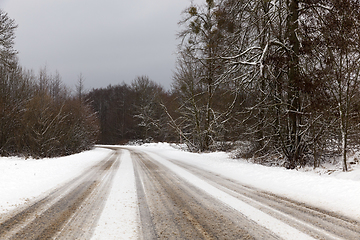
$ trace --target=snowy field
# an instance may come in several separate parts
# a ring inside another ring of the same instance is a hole
[[[319,175],[319,171],[305,171],[287,170],[283,168],[275,167],[271,168],[250,163],[244,160],[231,159],[227,154],[222,152],[198,154],[185,152],[165,143],[162,144],[149,144],[141,146],[129,146],[127,147],[144,151],[157,160],[162,159],[175,159],[233,179],[245,184],[323,209],[338,213],[360,221],[360,169],[358,165],[352,167],[352,171],[347,173],[335,172],[330,175],[326,174]],[[67,157],[41,160],[14,158],[0,158],[0,185],[2,192],[0,196],[0,213],[4,213],[25,202],[45,194],[55,187],[65,183],[110,154],[110,150],[98,148],[93,150]],[[133,167],[129,151],[125,151],[121,156],[121,165],[115,177],[110,194],[96,228],[93,239],[131,239],[135,237],[139,228],[137,202]],[[181,175],[181,170],[173,169],[177,174]]]

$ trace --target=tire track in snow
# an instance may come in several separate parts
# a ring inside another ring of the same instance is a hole
[[[143,189],[144,193],[139,195],[143,199],[138,202],[147,201],[143,206],[148,207],[148,212],[144,212],[140,211],[140,215],[143,234],[141,239],[267,239],[280,239],[268,230],[245,217],[219,201],[180,178],[167,168],[145,155],[136,151],[132,151],[132,156],[135,163],[134,165],[137,172],[138,184],[143,185],[137,189],[139,194],[139,188]]]
[[[360,223],[332,213],[318,209],[284,198],[249,187],[241,185],[241,184],[232,180],[221,177],[213,173],[207,172],[192,166],[176,161],[171,161],[174,163],[192,172],[216,187],[262,211],[308,234],[317,239],[356,239],[360,238]]]

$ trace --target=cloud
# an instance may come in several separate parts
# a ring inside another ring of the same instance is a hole
[[[10,17],[15,19],[19,26],[17,31],[16,48],[20,52],[19,56],[21,64],[36,71],[45,65],[52,71],[58,70],[63,77],[64,82],[73,88],[81,71],[86,78],[85,84],[87,88],[100,87],[105,87],[109,84],[117,84],[123,81],[129,82],[137,76],[147,74],[152,79],[159,82],[167,87],[171,84],[172,71],[175,66],[175,53],[178,42],[175,35],[179,29],[177,23],[181,18],[180,14],[184,8],[190,5],[190,0],[141,0],[125,1],[101,0],[14,0],[8,1],[0,0]]]

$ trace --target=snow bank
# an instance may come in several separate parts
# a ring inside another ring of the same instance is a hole
[[[83,171],[97,163],[106,157],[111,151],[111,150],[97,148],[96,149],[65,157],[38,160],[13,157],[9,158],[0,157],[0,187],[1,191],[0,200],[0,214],[8,211],[28,201],[45,193],[54,188],[63,184],[81,174]]]
[[[360,200],[360,170],[359,168],[347,173],[339,173],[331,175],[324,175],[320,176],[313,172],[303,172],[276,167],[270,167],[249,163],[243,160],[230,159],[228,155],[222,152],[198,154],[185,152],[174,148],[168,144],[149,144],[141,147],[141,150],[152,152],[164,157],[168,157],[182,161],[238,181],[246,185],[252,186],[262,190],[269,191],[282,196],[314,206],[344,215],[354,219],[360,220],[360,210],[359,206]]]

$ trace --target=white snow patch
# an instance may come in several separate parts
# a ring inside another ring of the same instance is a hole
[[[139,218],[137,195],[135,185],[135,179],[133,165],[129,151],[123,150],[123,153],[121,157],[121,164],[115,176],[110,193],[103,211],[96,228],[92,239],[94,240],[101,239],[116,240],[124,239],[124,240],[137,238],[139,229]]]

